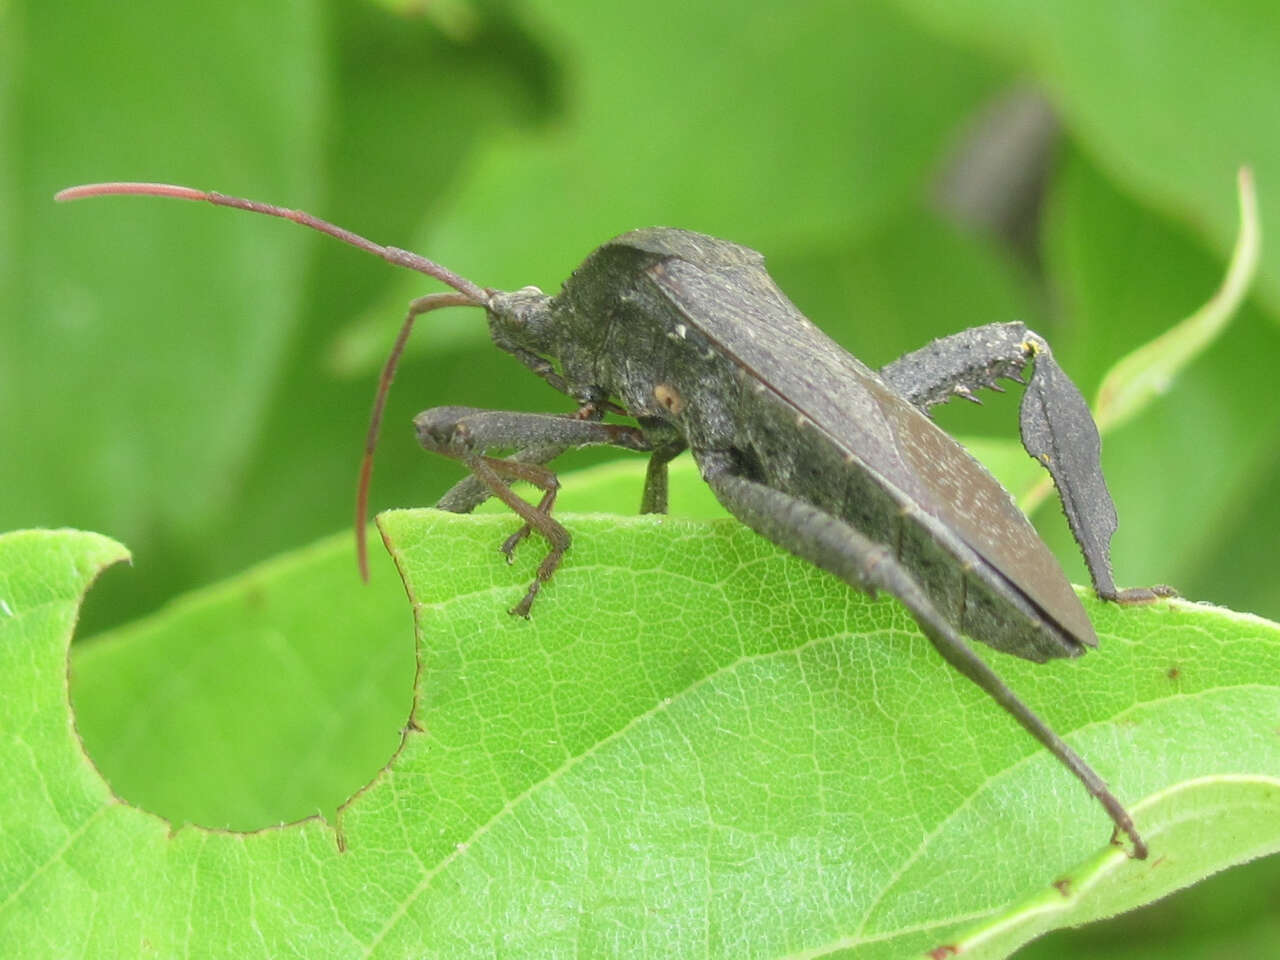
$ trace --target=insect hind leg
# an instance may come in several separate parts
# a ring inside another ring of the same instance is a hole
[[[931,407],[960,395],[978,402],[973,391],[982,388],[1000,389],[997,380],[1005,378],[1027,383],[1020,409],[1020,431],[1024,448],[1050,472],[1072,532],[1080,548],[1098,596],[1117,603],[1141,603],[1177,594],[1168,586],[1120,589],[1115,584],[1110,555],[1110,542],[1117,525],[1117,514],[1101,468],[1099,434],[1083,395],[1058,364],[1047,341],[1020,322],[980,326],[935,341],[887,365],[879,373],[893,389],[926,414]],[[1029,382],[1022,377],[1027,365],[1033,364]]]

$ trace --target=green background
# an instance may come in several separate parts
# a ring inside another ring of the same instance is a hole
[[[135,567],[110,571],[91,594],[81,627],[88,633],[127,622],[178,595],[338,529],[346,522],[373,381],[405,300],[428,287],[366,257],[278,222],[171,202],[117,199],[55,208],[52,192],[77,182],[120,178],[176,181],[303,207],[381,241],[420,250],[489,287],[556,286],[599,241],[636,225],[674,224],[729,237],[764,251],[781,286],[823,328],[875,366],[936,336],[979,323],[1020,318],[1045,335],[1087,396],[1113,361],[1192,311],[1214,290],[1235,230],[1234,169],[1255,166],[1265,228],[1280,221],[1280,16],[1269,3],[1115,5],[976,2],[734,4],[442,3],[423,13],[357,2],[255,4],[231,0],[212,7],[97,3],[0,4],[0,529],[75,525],[128,543]],[[1280,426],[1273,367],[1280,354],[1280,243],[1265,246],[1257,290],[1225,337],[1180,378],[1167,398],[1106,439],[1105,466],[1121,517],[1113,554],[1120,583],[1172,582],[1187,596],[1280,618],[1275,572]],[[479,316],[459,312],[424,323],[393,392],[373,493],[376,507],[428,504],[460,474],[452,465],[419,455],[406,424],[415,411],[441,403],[563,411],[564,401],[487,345]],[[1276,864],[1264,862],[1191,892],[1197,907],[1165,905],[1073,936],[1094,954],[1200,956],[1216,938],[1237,952],[1274,935],[1277,904],[1259,896]],[[1016,399],[989,400],[986,410],[941,410],[939,420],[960,433],[1013,434]],[[1036,517],[1077,583],[1084,573],[1053,506]],[[1025,949],[1064,956],[1066,939]]]

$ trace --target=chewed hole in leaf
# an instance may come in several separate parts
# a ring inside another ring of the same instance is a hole
[[[381,770],[397,748],[410,714],[415,667],[412,620],[396,570],[380,550],[371,584],[363,586],[355,573],[350,536],[345,534],[265,564],[224,583],[194,593],[136,623],[75,645],[72,658],[71,695],[83,743],[98,768],[120,798],[172,821],[222,829],[253,830],[318,814],[327,818]]]

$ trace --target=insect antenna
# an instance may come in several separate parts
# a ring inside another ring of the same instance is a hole
[[[362,579],[368,581],[367,534],[367,506],[374,452],[391,382],[416,318],[435,309],[451,306],[488,306],[490,293],[478,285],[425,257],[403,249],[378,244],[350,231],[303,211],[179,185],[144,182],[104,182],[71,187],[57,193],[54,200],[61,202],[101,196],[138,195],[190,200],[268,215],[292,221],[342,241],[389,262],[430,276],[453,288],[457,293],[430,294],[412,301],[381,374],[372,412],[359,472],[356,503],[356,538],[358,563]]]
[[[395,371],[416,319],[423,314],[439,308],[453,306],[482,306],[464,293],[436,293],[417,298],[411,302],[399,332],[382,370],[371,416],[359,473],[355,517],[355,528],[358,563],[362,579],[367,582],[369,578],[367,542],[367,505],[372,473],[373,459],[386,402]]]

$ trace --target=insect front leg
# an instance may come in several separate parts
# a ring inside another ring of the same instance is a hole
[[[973,392],[983,387],[1000,390],[997,381],[1002,378],[1023,381],[1022,372],[1030,362],[1035,364],[1020,407],[1020,434],[1026,451],[1050,470],[1071,530],[1086,561],[1096,591],[1101,598],[1124,603],[1144,602],[1176,593],[1168,587],[1117,589],[1110,559],[1110,542],[1117,525],[1116,510],[1101,469],[1099,434],[1083,395],[1057,363],[1047,342],[1020,322],[977,327],[935,341],[887,365],[879,372],[890,387],[927,414],[930,407],[959,396],[978,402]]]
[[[471,475],[463,478],[447,491],[435,504],[436,509],[457,513],[469,513],[492,496],[492,491],[475,476]],[[504,459],[517,463],[537,465],[545,465],[571,448],[565,446],[551,444],[528,447],[517,451]]]
[[[1148,850],[1127,811],[1095,771],[1001,681],[997,674],[979,658],[954,626],[937,610],[925,591],[888,546],[872,541],[843,520],[791,495],[739,475],[728,455],[702,453],[697,457],[704,476],[720,503],[741,521],[766,538],[851,585],[870,594],[881,588],[900,600],[944,659],[988,694],[1076,776],[1105,809],[1119,831],[1123,831],[1132,841],[1136,858],[1145,859]]]
[[[437,501],[435,508],[457,513],[469,513],[493,495],[473,474],[459,481]],[[570,449],[571,445],[550,443],[546,444],[535,444],[518,449],[506,459],[521,463],[545,465]],[[597,421],[602,418],[604,411],[602,405],[589,403],[584,405],[573,415],[573,419]],[[547,377],[558,376],[550,364],[546,364],[546,370],[539,369],[535,371]],[[440,410],[457,410],[468,409],[475,413],[482,412],[472,408],[436,408]]]
[[[422,447],[458,460],[469,468],[482,494],[477,497],[466,489],[458,496],[459,484],[442,499],[442,505],[450,499],[467,506],[465,512],[490,496],[496,496],[526,522],[502,544],[501,549],[510,561],[514,548],[535,529],[551,546],[527,592],[510,613],[526,617],[542,585],[552,577],[571,541],[568,531],[550,516],[560,484],[554,472],[541,464],[562,452],[579,447],[605,444],[646,452],[652,448],[639,428],[555,415],[482,410],[468,407],[438,407],[419,414],[413,421]],[[517,479],[529,482],[544,492],[536,507],[510,491],[509,484]],[[485,451],[514,447],[516,456],[505,459],[485,455]]]

